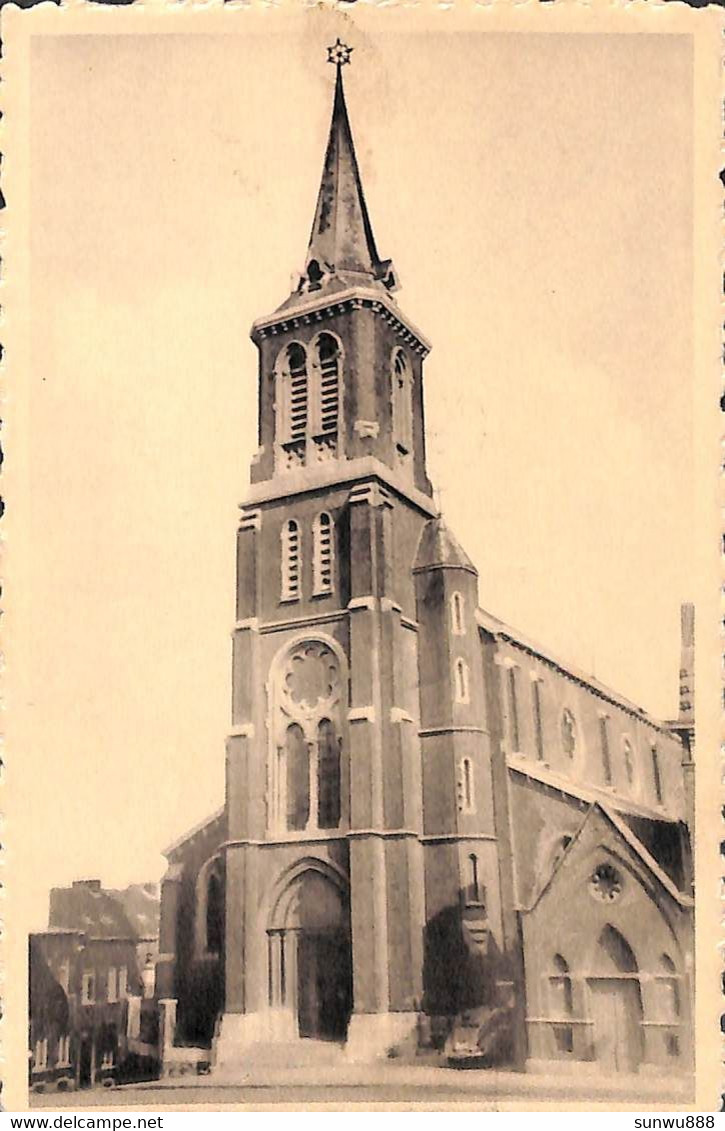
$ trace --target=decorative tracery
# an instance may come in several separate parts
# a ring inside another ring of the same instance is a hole
[[[270,728],[272,741],[268,790],[270,830],[277,832],[335,828],[339,826],[342,814],[341,763],[342,749],[343,690],[339,659],[332,648],[323,641],[311,640],[296,645],[276,668],[273,679]]]

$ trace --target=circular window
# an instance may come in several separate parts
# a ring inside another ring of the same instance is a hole
[[[603,902],[614,902],[620,897],[623,885],[622,877],[615,867],[607,863],[601,863],[593,872],[590,879],[590,889],[593,896]]]
[[[566,707],[562,713],[561,726],[561,733],[562,747],[564,752],[568,758],[573,759],[576,752],[577,742],[577,736],[576,721],[571,711]]]

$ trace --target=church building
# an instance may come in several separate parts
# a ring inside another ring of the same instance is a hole
[[[472,1056],[483,1064],[676,1074],[691,1071],[693,986],[692,791],[693,760],[692,671],[693,612],[684,605],[681,710],[677,721],[660,721],[479,608],[478,570],[441,517],[426,470],[423,372],[430,344],[397,304],[395,266],[378,254],[358,168],[341,76],[351,50],[338,42],[329,52],[337,72],[330,132],[303,276],[280,308],[256,321],[250,334],[259,354],[259,445],[238,527],[231,726],[227,743],[225,806],[166,850],[157,984],[166,1071],[189,1045],[206,1049],[214,1070],[232,1071],[293,1043],[326,1043],[351,1060],[440,1054],[444,1063]]]

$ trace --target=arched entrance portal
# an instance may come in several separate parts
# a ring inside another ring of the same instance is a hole
[[[595,1057],[604,1067],[621,1072],[636,1072],[643,1057],[642,1002],[638,966],[635,956],[625,938],[610,924],[601,931],[596,952],[596,975],[588,978],[593,1041]]]
[[[308,867],[291,879],[274,906],[268,929],[269,985],[269,1004],[274,1009],[282,1009],[290,1015],[292,1032],[303,1038],[344,1041],[352,1008],[352,969],[349,907],[346,894],[336,875]]]

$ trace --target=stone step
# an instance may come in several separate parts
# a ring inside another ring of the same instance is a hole
[[[344,1045],[335,1042],[308,1038],[301,1038],[284,1042],[262,1042],[248,1046],[240,1050],[238,1063],[233,1065],[227,1062],[219,1066],[213,1074],[220,1076],[228,1072],[238,1073],[241,1069],[245,1074],[261,1068],[289,1069],[309,1067],[326,1067],[344,1063]]]

